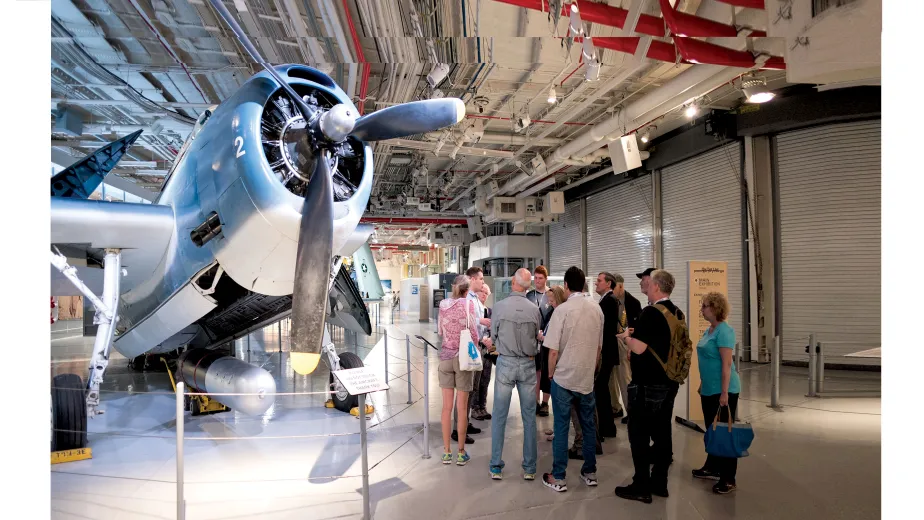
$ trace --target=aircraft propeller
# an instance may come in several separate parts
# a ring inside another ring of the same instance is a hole
[[[318,109],[310,107],[260,54],[227,9],[221,0],[209,0],[212,6],[230,27],[244,48],[253,59],[265,68],[287,93],[317,139],[302,141],[317,147],[311,152],[318,158],[304,197],[298,242],[291,318],[293,327],[290,360],[295,371],[300,374],[311,374],[319,363],[328,303],[328,297],[333,251],[333,209],[334,199],[330,162],[336,146],[351,136],[362,141],[375,141],[401,137],[438,130],[461,121],[465,114],[465,104],[457,98],[447,98],[406,103],[386,108],[361,117],[345,105],[337,105],[317,117]]]

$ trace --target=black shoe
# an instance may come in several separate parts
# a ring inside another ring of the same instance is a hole
[[[652,494],[649,492],[644,492],[633,483],[632,485],[620,487],[615,488],[615,493],[618,497],[629,500],[636,500],[648,504],[652,504]]]
[[[713,492],[717,494],[728,494],[732,492],[736,489],[736,485],[732,483],[728,483],[723,481],[720,481],[713,486]]]
[[[671,494],[667,492],[667,480],[661,481],[652,479],[651,486],[651,494],[657,497],[667,498]]]
[[[581,450],[576,450],[578,449],[571,448],[568,453],[569,459],[578,460],[584,460],[584,458]]]
[[[622,418],[621,423],[627,425],[629,421],[629,417],[627,416],[626,416]]]
[[[614,412],[613,417],[616,419],[624,417],[624,411],[622,410],[617,411],[619,412]]]
[[[720,475],[705,468],[697,469],[692,471],[692,476],[695,478],[718,481],[720,479]]]
[[[458,434],[456,430],[454,430],[451,435],[452,442],[453,441],[458,442]],[[474,444],[474,439],[473,439],[467,435],[466,434],[465,444]]]
[[[549,416],[549,407],[548,403],[541,403],[537,408],[537,415],[543,417],[545,417]]]
[[[612,430],[605,431],[602,435],[605,438],[613,438],[617,437],[617,431],[615,427],[613,427]]]
[[[482,429],[475,427],[470,423],[469,423],[467,427],[467,434],[478,434],[482,432]]]

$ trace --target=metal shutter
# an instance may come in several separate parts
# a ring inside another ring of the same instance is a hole
[[[621,275],[628,281],[627,286],[631,289],[635,273],[640,272],[653,264],[652,210],[652,199],[651,175],[646,175],[589,197],[587,201],[587,228],[588,276],[595,279],[598,272],[607,271]]]
[[[687,262],[692,260],[728,261],[728,295],[731,311],[728,322],[734,329],[739,342],[745,337],[742,273],[748,271],[744,265],[745,239],[743,234],[742,193],[738,176],[742,175],[740,143],[731,143],[663,169],[661,179],[662,211],[662,243],[664,268],[675,276],[676,284],[671,300],[688,316],[700,309],[688,309]]]
[[[826,363],[880,365],[880,359],[844,358],[839,356],[881,346],[881,244],[881,121],[872,121],[829,125],[779,134],[776,138],[776,159],[779,198],[782,287],[781,308],[781,342],[784,360],[806,361],[805,347],[809,333],[816,333],[818,341],[826,342]]]
[[[573,265],[582,267],[581,246],[582,234],[580,212],[580,201],[576,201],[566,205],[564,214],[560,216],[559,222],[549,225],[549,261],[550,275],[563,276],[566,270]]]

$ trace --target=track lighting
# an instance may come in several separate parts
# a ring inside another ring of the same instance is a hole
[[[549,91],[547,100],[549,104],[553,104],[556,103],[557,99],[556,90],[555,92],[554,86],[551,86]]]

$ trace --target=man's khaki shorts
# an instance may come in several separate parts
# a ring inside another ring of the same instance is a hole
[[[474,371],[461,371],[458,355],[450,360],[440,360],[438,367],[439,384],[441,388],[448,388],[460,391],[471,392],[473,388]]]

